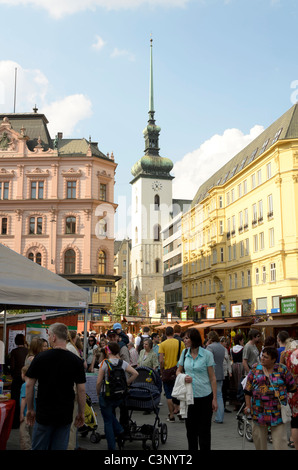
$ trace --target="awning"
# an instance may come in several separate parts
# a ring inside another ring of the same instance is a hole
[[[202,329],[215,326],[216,325],[222,325],[225,323],[223,322],[218,322],[220,323],[214,322],[205,322],[197,324],[196,324],[192,326],[192,328],[201,329]]]
[[[298,318],[284,319],[281,318],[281,319],[270,320],[253,324],[254,329],[255,327],[259,328],[260,327],[288,327],[298,325]]]
[[[252,321],[252,319],[248,319],[250,320],[242,321],[236,321],[224,322],[216,325],[210,328],[214,329],[226,329],[239,328],[243,326],[250,325]]]
[[[201,304],[193,307],[194,312],[200,312],[203,308],[207,308],[208,306],[204,304]]]

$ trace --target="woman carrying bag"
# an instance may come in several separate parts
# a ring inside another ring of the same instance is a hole
[[[201,336],[198,330],[194,328],[190,328],[185,333],[184,340],[186,349],[181,355],[178,365],[177,375],[185,373],[185,383],[191,383],[193,388],[193,397],[194,403],[188,406],[188,410],[187,417],[185,421],[189,450],[198,450],[198,445],[201,450],[211,450],[211,427],[212,413],[217,411],[218,406],[217,404],[216,379],[214,369],[215,364],[213,354],[202,347],[202,343]]]

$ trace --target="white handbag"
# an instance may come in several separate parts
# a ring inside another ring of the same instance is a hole
[[[285,424],[291,422],[292,416],[292,412],[288,402],[287,404],[282,404],[280,399],[279,394],[276,390],[271,381],[269,375],[265,374],[268,378],[271,385],[275,391],[275,395],[276,395],[279,401],[281,408],[281,414],[282,422]]]

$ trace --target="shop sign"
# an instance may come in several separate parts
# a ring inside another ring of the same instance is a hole
[[[241,317],[242,315],[242,304],[231,304],[231,316],[234,317]]]
[[[297,313],[297,296],[289,296],[287,297],[281,297],[280,300],[280,311],[282,314]]]
[[[216,308],[214,307],[207,307],[207,311],[206,318],[209,319],[214,319],[215,317],[215,312]]]
[[[180,310],[181,320],[185,320],[183,321],[187,320],[187,311],[183,310],[181,312]]]

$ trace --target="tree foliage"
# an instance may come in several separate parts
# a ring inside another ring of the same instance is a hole
[[[114,315],[125,315],[126,313],[126,285],[123,286],[118,293],[117,297],[115,299],[112,309]],[[137,314],[137,305],[134,298],[130,293],[129,295],[129,315],[132,316],[136,316]]]

